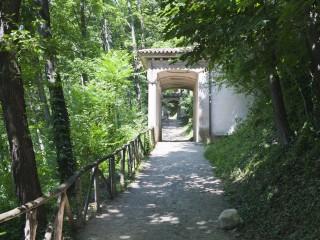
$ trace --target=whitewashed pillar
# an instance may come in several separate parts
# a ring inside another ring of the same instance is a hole
[[[198,108],[197,117],[198,121],[197,130],[197,142],[205,142],[210,141],[209,127],[209,118],[210,120],[209,113],[209,82],[209,76],[208,72],[204,71],[198,74]]]
[[[158,84],[157,88],[156,105],[156,120],[155,137],[156,141],[162,141],[162,118],[161,120],[162,114],[162,90],[160,84]]]
[[[157,92],[157,80],[156,75],[154,70],[149,68],[147,71],[148,91],[148,126],[149,128],[156,127],[156,116],[157,104],[156,100]]]
[[[194,88],[193,91],[193,139],[195,142],[199,142],[199,135],[198,133],[199,125],[198,110],[199,106],[198,89],[198,83],[197,83]]]

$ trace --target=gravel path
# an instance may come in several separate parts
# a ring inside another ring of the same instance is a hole
[[[187,141],[189,140],[187,136],[185,135],[184,131],[184,127],[180,125],[178,120],[168,119],[170,120],[163,120],[162,123],[162,140],[165,141]]]
[[[200,144],[189,142],[159,142],[149,159],[144,164],[144,168],[137,177],[136,181],[130,185],[127,191],[121,194],[115,199],[106,203],[101,212],[88,222],[86,226],[78,233],[77,239],[88,240],[108,239],[113,240],[119,239],[142,240],[175,240],[196,239],[225,240],[234,239],[233,233],[219,229],[217,219],[222,210],[229,206],[220,198],[223,193],[221,183],[215,176],[209,163],[203,156],[204,147]]]

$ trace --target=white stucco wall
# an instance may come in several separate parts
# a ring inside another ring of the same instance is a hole
[[[211,124],[212,122],[212,136],[228,135],[232,133],[235,129],[238,120],[243,119],[247,116],[249,109],[250,105],[253,101],[253,97],[249,96],[244,96],[246,95],[236,93],[233,89],[223,86],[220,88],[216,86],[212,86],[212,103],[211,107],[212,113]]]

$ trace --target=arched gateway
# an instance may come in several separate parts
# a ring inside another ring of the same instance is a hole
[[[206,61],[200,61],[195,65],[187,67],[185,62],[177,60],[179,56],[189,50],[181,48],[156,48],[152,49],[147,49],[139,50],[139,56],[143,65],[147,71],[148,91],[148,125],[155,128],[155,136],[157,141],[162,141],[161,130],[161,114],[162,92],[168,89],[187,89],[192,90],[194,99],[193,106],[194,111],[193,116],[193,139],[197,142],[204,142],[216,135],[227,135],[229,126],[219,126],[219,122],[225,122],[225,120],[213,116],[218,110],[221,97],[219,93],[221,91],[214,87],[211,87],[209,79],[208,64]],[[228,122],[234,125],[235,119],[229,120],[232,118],[237,118],[245,116],[247,112],[246,107],[239,108],[244,113],[236,114],[238,106],[233,106],[232,114],[225,113],[225,109],[217,114],[228,115]],[[225,96],[222,102],[228,105],[233,102],[239,103],[240,102],[248,102],[243,100],[244,97],[236,94],[231,90],[227,90],[229,97]],[[211,101],[216,98],[216,102]]]

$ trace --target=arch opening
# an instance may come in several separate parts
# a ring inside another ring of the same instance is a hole
[[[193,126],[194,120],[193,112],[194,106],[193,95],[193,91],[186,89],[168,89],[162,92],[162,96],[161,123],[161,130],[162,141],[170,141],[174,142],[181,141],[194,141],[193,134],[194,136],[194,130]]]
[[[161,92],[161,103],[158,111],[160,111],[158,120],[159,126],[159,141],[194,141],[196,138],[196,133],[197,119],[193,116],[197,116],[197,108],[198,103],[197,99],[198,93],[198,73],[191,70],[186,70],[176,69],[174,70],[167,70],[159,72],[158,71],[157,78],[158,85]],[[171,116],[168,111],[170,106],[178,108],[181,103],[185,105],[184,110],[189,114],[183,118],[176,113],[175,116],[171,108]],[[178,104],[170,103],[170,94],[176,95],[176,101]],[[188,110],[186,104],[189,99],[189,105]],[[181,96],[178,97],[179,93]]]

